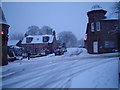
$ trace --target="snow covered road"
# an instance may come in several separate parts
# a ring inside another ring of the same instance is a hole
[[[37,58],[33,60],[26,60],[13,62],[11,63],[7,66],[3,66],[3,80],[2,87],[5,88],[66,88],[79,87],[86,88],[81,86],[86,86],[84,85],[80,85],[78,84],[83,84],[81,80],[79,82],[79,78],[77,78],[77,84],[75,78],[78,76],[82,75],[82,78],[84,76],[88,77],[86,79],[93,74],[89,75],[89,71],[93,69],[94,69],[98,72],[102,70],[102,67],[106,67],[112,65],[112,73],[108,73],[111,74],[109,77],[110,78],[114,78],[111,82],[115,84],[111,86],[109,86],[114,88],[117,87],[117,81],[118,77],[116,74],[118,70],[117,71],[117,67],[118,61],[116,57],[101,56],[97,55],[93,56],[84,56],[83,58],[83,55],[75,56],[68,56],[68,53],[67,56],[51,56],[44,58]],[[88,87],[90,88],[101,87],[96,85],[95,83],[92,87]],[[100,65],[100,68],[96,70],[95,68],[99,67]],[[84,73],[88,72],[88,75],[84,74]],[[111,75],[115,76],[113,77],[111,77]],[[96,78],[96,74],[94,77]],[[106,88],[104,87],[100,86],[103,88]],[[111,69],[110,67],[107,68]],[[88,84],[90,85],[89,82]],[[108,85],[107,87],[109,87]],[[106,70],[107,72],[107,69]]]

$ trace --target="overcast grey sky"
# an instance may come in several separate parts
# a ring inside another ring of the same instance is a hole
[[[10,24],[9,34],[16,33],[24,33],[28,30],[27,28],[32,25],[35,25],[40,27],[40,28],[44,25],[45,25],[49,26],[55,30],[58,35],[59,32],[66,31],[72,31],[76,36],[79,39],[83,38],[85,36],[87,21],[88,20],[87,16],[87,12],[90,11],[92,6],[96,4],[100,5],[102,8],[108,11],[107,16],[111,17],[112,9],[111,10],[112,6],[113,8],[114,2],[15,2],[3,2],[2,5],[3,11],[7,20],[8,24]]]

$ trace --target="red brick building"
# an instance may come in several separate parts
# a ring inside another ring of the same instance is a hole
[[[1,42],[0,47],[0,52],[2,55],[0,55],[1,56],[2,56],[1,61],[2,61],[1,65],[5,65],[8,64],[7,54],[7,50],[8,36],[8,30],[10,26],[7,24],[4,14],[1,7],[0,8],[0,44]],[[2,52],[3,53],[1,53],[1,52]]]
[[[87,28],[86,32],[87,36],[87,40],[84,42],[87,44],[85,44],[88,51],[88,53],[108,53],[113,52],[118,50],[118,42],[117,31],[117,27],[118,19],[107,18],[105,15],[106,15],[107,11],[102,9],[99,5],[94,5],[96,6],[93,6],[91,11],[87,12],[88,20]]]
[[[40,53],[41,50],[45,48],[49,49],[50,53],[52,53],[57,47],[57,43],[55,33],[52,35],[38,35],[30,36],[30,35],[25,37],[22,41],[20,47],[21,45],[24,49],[25,53],[28,53],[29,52],[33,54],[37,54]]]

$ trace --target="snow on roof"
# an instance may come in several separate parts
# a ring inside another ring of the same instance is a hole
[[[10,48],[14,48],[19,49],[23,47],[19,47],[15,45],[10,45]]]
[[[103,20],[118,20],[118,18],[106,18],[104,19],[100,19]]]
[[[93,6],[92,6],[91,10],[87,12],[97,11],[101,11],[99,10],[107,11],[105,10],[99,5],[95,5]]]
[[[0,24],[10,25],[6,22],[2,21],[1,23],[0,21]]]
[[[53,41],[54,36],[52,35],[38,35],[32,36],[30,35],[26,37],[22,40],[22,44],[29,44],[32,43],[30,44],[37,43],[52,43]],[[31,37],[34,39],[29,43],[27,43],[26,40],[27,38]],[[49,38],[48,42],[43,42],[43,37],[47,37],[45,36],[49,37]]]
[[[0,24],[4,24],[8,25],[6,19],[2,10],[1,5],[0,8]]]

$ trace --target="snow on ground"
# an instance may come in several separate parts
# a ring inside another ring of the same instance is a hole
[[[101,54],[92,54],[92,55],[87,53],[86,49],[80,48],[69,48],[66,50],[68,50],[65,54],[60,56],[56,56],[53,54],[43,57],[32,58],[29,60],[25,59],[23,60],[19,60],[12,62],[11,62],[7,65],[2,67],[3,70],[2,71],[3,77],[2,75],[3,80],[2,84],[3,88],[117,88],[118,86],[118,62],[117,53]]]
[[[65,52],[64,56],[70,56],[79,55],[84,51],[82,49],[78,48],[68,48],[66,54]]]
[[[97,88],[117,88],[118,86],[118,73],[117,75],[118,71],[118,64],[116,60],[114,59],[116,58],[112,58],[107,60],[110,62],[105,63],[107,62],[103,63],[105,64],[99,65],[96,67],[89,70],[87,70],[74,78],[72,82],[72,83],[71,87],[74,88],[85,88],[83,87],[90,88],[94,88],[92,87]],[[114,60],[116,61],[113,61]]]

